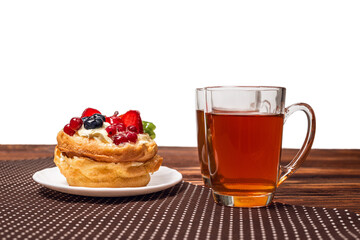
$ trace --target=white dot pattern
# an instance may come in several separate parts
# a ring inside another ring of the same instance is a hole
[[[31,178],[34,172],[47,167],[53,167],[52,159],[47,158],[19,161],[0,161],[0,239],[360,239],[360,216],[347,210],[289,205],[280,203],[274,203],[268,207],[251,209],[226,207],[215,204],[210,190],[204,187],[193,185],[187,182],[182,182],[171,188],[152,194],[131,197],[115,198],[102,198],[88,197],[65,194],[47,189],[34,182]]]

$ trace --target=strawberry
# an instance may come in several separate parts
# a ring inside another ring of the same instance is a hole
[[[101,112],[93,108],[86,108],[83,112],[81,118],[85,117],[89,117],[96,113],[101,114]]]
[[[121,116],[122,120],[126,127],[130,126],[134,126],[136,127],[138,131],[137,133],[143,133],[143,129],[142,122],[140,115],[140,112],[135,110],[129,110],[129,111],[122,115]]]

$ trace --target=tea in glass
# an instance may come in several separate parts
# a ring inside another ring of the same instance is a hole
[[[279,162],[281,155],[281,146],[284,114],[272,115],[246,115],[231,113],[207,114],[207,127],[211,134],[212,149],[210,159],[210,166],[216,166],[216,169],[212,169],[211,181],[213,182],[212,187],[214,191],[224,194],[238,196],[247,195],[252,196],[271,194],[276,188],[278,178]]]
[[[270,205],[277,187],[299,168],[308,155],[314,139],[315,131],[315,114],[309,105],[302,103],[295,104],[285,108],[285,88],[277,87],[246,87],[235,86],[231,87],[205,87],[205,108],[206,144],[208,152],[209,176],[214,199],[217,203],[228,206],[243,207],[258,207]],[[304,144],[290,164],[286,166],[280,166],[283,129],[283,124],[290,115],[297,111],[304,111],[308,119],[308,130]]]

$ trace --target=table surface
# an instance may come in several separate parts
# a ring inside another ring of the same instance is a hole
[[[347,209],[360,214],[360,150],[336,149],[313,149],[302,167],[279,187],[276,193],[275,201],[289,204],[309,206]],[[201,178],[197,155],[197,151],[195,147],[159,147],[159,155],[164,157],[163,165],[176,169],[183,174],[184,180],[194,184],[203,185]],[[49,157],[53,157],[54,145],[0,145],[0,160],[20,160]],[[290,161],[292,157],[296,154],[297,150],[293,149],[284,149],[282,153],[282,160],[283,164]]]

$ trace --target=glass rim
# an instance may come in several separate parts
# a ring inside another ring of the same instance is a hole
[[[202,88],[203,90],[208,91],[216,91],[235,90],[240,90],[257,91],[279,91],[277,90],[285,91],[286,89],[285,87],[273,86],[211,86]],[[200,90],[201,88],[197,88],[198,91],[198,89]]]

